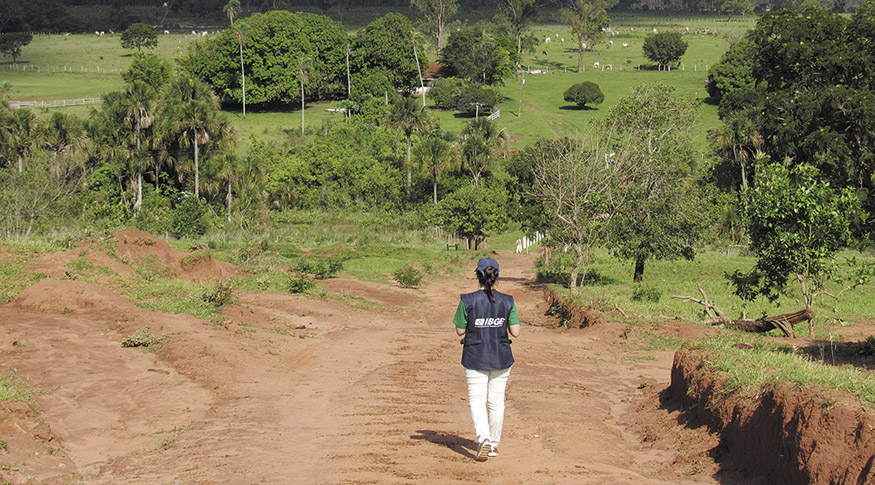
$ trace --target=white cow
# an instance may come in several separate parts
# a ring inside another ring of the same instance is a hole
[[[625,47],[629,47],[630,44],[628,43],[623,43],[622,46]]]
[[[546,37],[545,39],[545,43],[547,43],[551,42],[551,37]]]
[[[600,66],[600,62],[598,62],[598,61],[593,64],[594,69],[595,68],[599,68]]]

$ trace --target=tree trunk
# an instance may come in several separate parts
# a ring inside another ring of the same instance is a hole
[[[747,188],[748,186],[748,181],[747,176],[746,169],[745,165],[741,164],[742,185],[742,187]]]
[[[134,210],[135,214],[139,212],[142,204],[142,196],[143,176],[142,172],[137,172],[137,195],[136,200],[134,206]]]
[[[198,156],[199,154],[198,149],[198,145],[197,134],[195,133],[193,137],[194,139],[194,151],[195,173],[195,194],[196,198],[199,198],[199,163]]]
[[[726,327],[731,328],[736,328],[744,331],[761,333],[766,332],[774,328],[778,328],[788,337],[795,338],[793,326],[806,320],[810,323],[813,317],[813,311],[808,308],[796,312],[784,314],[753,320],[732,320],[725,323]]]
[[[433,196],[434,204],[437,204],[438,201],[437,196],[437,177],[434,177],[433,188]]]
[[[642,281],[643,277],[645,262],[644,258],[638,257],[640,258],[636,258],[635,265],[634,269],[633,282],[637,283]]]
[[[579,73],[583,73],[583,45],[582,41],[578,41],[578,68],[577,72]]]
[[[304,136],[304,125],[305,121],[304,116],[305,103],[304,96],[304,91],[303,70],[301,73],[301,102],[302,120],[301,135]]]
[[[412,180],[411,159],[412,152],[411,149],[411,134],[407,134],[406,139],[407,143],[406,147],[407,147],[406,157],[407,163],[407,170],[406,193],[409,198],[411,191]]]
[[[19,152],[18,157],[18,171],[19,173],[23,172],[23,157]]]
[[[246,100],[245,79],[245,75],[242,46],[242,40],[241,38],[239,43],[240,49],[241,74],[242,80],[242,93],[243,103],[242,110],[243,108],[242,116],[244,120],[246,117]]]
[[[573,266],[571,272],[569,280],[569,289],[572,293],[576,292],[578,279],[579,279],[580,269],[583,259],[583,253],[582,248],[575,244],[574,248],[575,252],[575,261]],[[585,278],[585,272],[584,275]]]
[[[229,223],[231,220],[231,210],[232,200],[231,181],[230,176],[228,180],[228,184],[227,189],[228,187],[227,196],[227,216]]]

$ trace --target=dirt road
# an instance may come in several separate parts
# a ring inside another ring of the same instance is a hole
[[[669,384],[672,351],[643,351],[636,334],[624,334],[623,325],[610,323],[583,330],[559,330],[545,313],[542,289],[529,283],[535,255],[496,254],[503,267],[498,289],[515,296],[523,324],[521,337],[512,344],[516,360],[509,383],[501,455],[482,463],[473,462],[474,436],[467,405],[460,346],[450,324],[460,293],[477,289],[472,270],[467,278],[431,279],[418,290],[337,278],[322,282],[325,288],[342,299],[315,299],[289,294],[242,294],[224,310],[230,324],[143,310],[94,283],[47,278],[0,308],[0,364],[43,392],[35,398],[39,413],[20,405],[6,405],[0,431],[8,449],[0,454],[0,478],[16,483],[380,483],[572,483],[577,484],[752,483],[729,465],[715,463],[717,440],[703,429],[678,425],[684,417],[658,396]],[[120,346],[121,338],[144,326],[169,338],[157,354]],[[665,322],[659,331],[680,335],[705,331],[697,326]]]

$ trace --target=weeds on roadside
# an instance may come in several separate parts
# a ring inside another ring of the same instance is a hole
[[[166,336],[153,333],[148,327],[138,330],[121,341],[122,347],[143,347],[147,348],[159,345],[161,343],[166,339]]]
[[[230,280],[217,282],[213,285],[207,286],[200,294],[200,299],[206,303],[215,307],[220,308],[232,302],[234,298],[234,283]]]
[[[9,402],[16,401],[28,403],[33,403],[33,396],[39,393],[16,377],[17,371],[12,369],[10,375],[0,375],[0,402]]]

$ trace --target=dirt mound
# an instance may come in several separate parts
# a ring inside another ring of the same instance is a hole
[[[750,472],[769,477],[780,483],[830,484],[835,483],[875,483],[875,420],[852,398],[834,390],[799,390],[786,383],[780,383],[775,388],[765,391],[757,400],[725,393],[726,381],[704,369],[704,355],[700,352],[681,350],[675,354],[670,391],[671,397],[681,402],[694,417],[720,433],[722,442],[731,457],[746,466]]]
[[[119,315],[134,312],[137,308],[127,300],[97,284],[73,280],[60,280],[48,278],[41,281],[19,293],[8,305],[21,309],[41,313],[87,314],[91,316],[108,312],[114,313]]]
[[[215,280],[226,279],[241,272],[240,268],[232,264],[215,260],[207,250],[196,250],[190,253],[171,248],[166,242],[147,233],[136,230],[126,230],[115,233],[116,243],[116,248],[120,257],[128,259],[131,263],[145,266],[146,271],[168,272],[173,275],[195,281]]]

